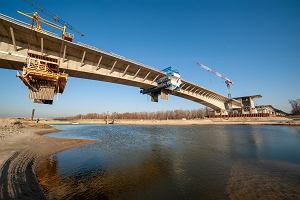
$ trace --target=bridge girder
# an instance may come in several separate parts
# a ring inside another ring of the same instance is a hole
[[[7,16],[0,15],[0,67],[17,70],[21,70],[25,63],[28,52],[38,53],[59,59],[60,63],[60,70],[68,74],[73,77],[96,80],[132,86],[145,89],[157,86],[156,80],[165,75],[163,72],[112,53],[106,52],[86,45],[74,43],[62,40],[60,37],[43,32],[39,32],[30,28],[27,24],[15,21]],[[200,86],[183,80],[184,87],[179,91],[172,91],[170,94],[197,102],[218,111],[225,110],[227,103],[231,100],[224,96]],[[231,101],[233,107],[241,108],[241,103],[236,100]]]

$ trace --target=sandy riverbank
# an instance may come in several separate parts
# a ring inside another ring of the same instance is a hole
[[[300,126],[300,119],[292,119],[284,117],[263,117],[261,118],[232,118],[228,119],[212,118],[205,119],[183,120],[126,120],[118,119],[114,121],[114,124],[125,125],[214,125],[212,124],[221,125],[243,125],[247,124],[252,125],[283,125]],[[85,120],[67,121],[44,120],[40,123],[51,124],[70,124],[74,123],[83,124],[105,124],[104,119],[94,120],[83,119]],[[113,120],[109,120],[110,123]]]
[[[0,119],[0,168],[1,166],[0,175],[0,199],[6,200],[15,199],[28,199],[32,200],[37,199],[45,199],[44,195],[38,183],[38,181],[35,175],[35,169],[39,161],[44,158],[48,157],[54,153],[75,147],[95,142],[90,140],[66,139],[51,138],[44,135],[48,133],[57,131],[57,130],[48,125],[9,119]]]

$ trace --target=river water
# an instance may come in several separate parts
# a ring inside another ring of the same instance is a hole
[[[231,125],[153,126],[87,125],[58,125],[54,127],[63,130],[48,137],[89,139],[96,140],[96,143],[57,153],[49,158],[42,161],[37,170],[38,179],[48,199],[185,199],[300,199],[300,127],[271,126]]]

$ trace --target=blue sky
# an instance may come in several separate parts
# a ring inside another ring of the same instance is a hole
[[[226,75],[234,81],[232,96],[239,96],[257,94],[262,94],[263,98],[259,100],[256,104],[271,104],[278,108],[287,111],[291,110],[287,100],[300,98],[300,0],[211,0],[204,1],[172,0],[124,0],[115,1],[111,0],[99,1],[45,1],[39,1],[50,11],[58,15],[86,34],[84,37],[77,36],[75,40],[95,46],[141,62],[159,69],[172,66],[178,69],[182,75],[183,79],[191,81],[223,94],[227,94],[226,87],[223,81],[198,67],[195,63],[199,61]],[[16,71],[0,69],[0,117],[29,116],[32,108],[35,108],[39,117],[50,117],[71,115],[80,113],[97,112],[103,112],[152,111],[174,109],[200,109],[201,105],[187,100],[172,96],[167,102],[152,103],[147,95],[141,95],[138,88],[90,80],[70,78],[65,91],[63,95],[59,95],[53,105],[45,105],[33,104],[29,98],[27,89],[16,77]],[[34,11],[25,0],[1,0],[0,5],[0,12],[24,21],[29,20],[16,13],[16,9],[26,12]]]

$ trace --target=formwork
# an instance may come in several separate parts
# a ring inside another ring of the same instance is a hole
[[[53,104],[54,95],[58,93],[63,93],[65,86],[67,82],[68,76],[67,74],[59,71],[59,64],[58,59],[53,58],[42,55],[34,54],[29,52],[26,60],[27,64],[23,68],[22,74],[18,76],[29,89],[29,97],[36,103],[49,104]]]

